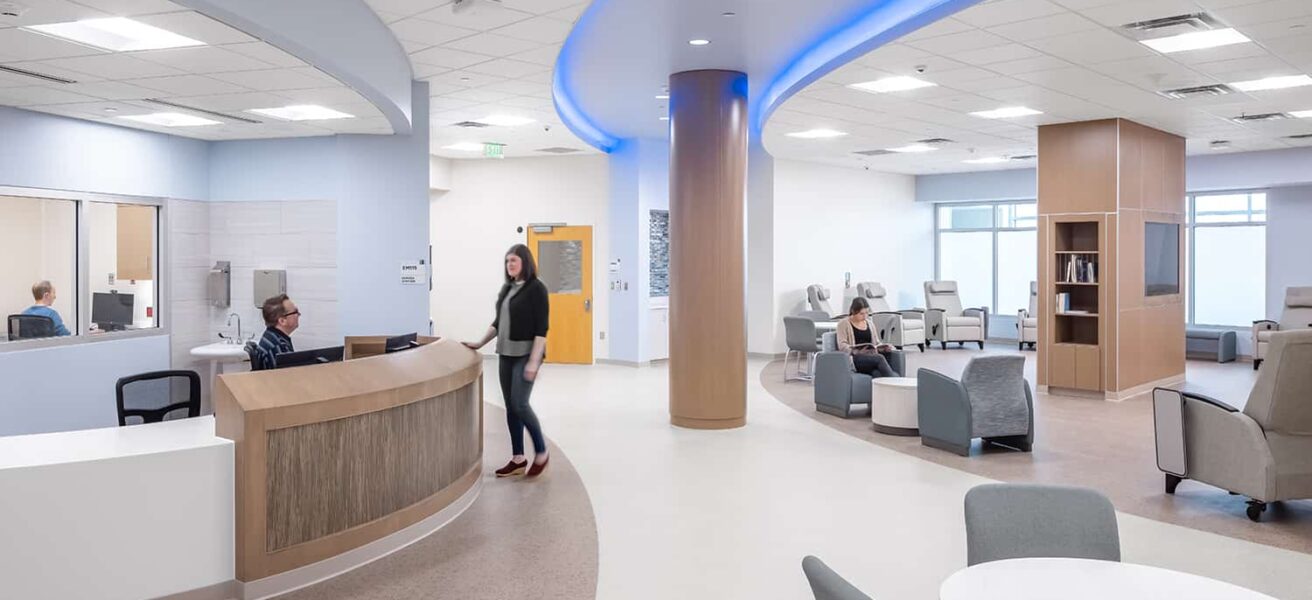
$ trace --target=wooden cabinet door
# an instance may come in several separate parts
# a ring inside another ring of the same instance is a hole
[[[1076,371],[1075,346],[1070,344],[1051,344],[1048,378],[1048,385],[1061,388],[1076,388]]]
[[[1098,391],[1102,390],[1101,352],[1099,346],[1089,346],[1081,345],[1075,347],[1075,389]]]
[[[157,207],[151,206],[129,205],[124,204],[117,206],[117,254],[116,277],[122,280],[153,280],[154,264]]]

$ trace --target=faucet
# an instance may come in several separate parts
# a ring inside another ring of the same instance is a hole
[[[234,312],[229,314],[226,322],[226,326],[231,326],[233,318],[235,317],[237,321],[237,334],[236,341],[231,343],[241,344],[244,340],[241,329],[241,321],[240,316]]]

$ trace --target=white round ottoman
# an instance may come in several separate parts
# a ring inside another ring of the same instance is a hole
[[[910,436],[919,435],[918,424],[918,397],[917,382],[916,378],[900,377],[881,377],[872,380],[871,416],[874,430],[883,434]]]

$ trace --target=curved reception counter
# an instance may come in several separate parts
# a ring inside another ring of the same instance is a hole
[[[0,438],[0,572],[4,597],[129,599],[152,598],[263,598],[301,587],[359,566],[417,540],[450,521],[474,501],[480,488],[482,448],[482,362],[478,354],[455,342],[423,339],[418,347],[384,354],[378,338],[347,338],[347,360],[302,367],[220,375],[214,389],[216,415],[161,423]]]
[[[408,350],[306,367],[221,375],[214,390],[217,435],[235,442],[235,575],[245,597],[260,597],[309,584],[385,554],[439,527],[473,501],[481,475],[482,443],[482,363],[478,354],[453,341],[424,340],[424,345]],[[347,338],[347,357],[360,356],[371,338]]]

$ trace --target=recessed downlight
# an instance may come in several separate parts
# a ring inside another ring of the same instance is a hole
[[[442,147],[443,149],[456,151],[471,152],[482,152],[484,149],[484,144],[469,142],[461,142]]]
[[[222,122],[182,113],[170,112],[163,112],[140,115],[132,115],[116,117],[123,119],[159,126],[172,127],[185,127],[215,125],[220,125]]]
[[[1241,91],[1258,91],[1282,89],[1312,85],[1312,79],[1309,75],[1303,74],[1304,75],[1281,76],[1231,83],[1230,86]]]
[[[110,51],[121,52],[151,50],[206,45],[203,42],[130,19],[121,17],[91,19],[69,22],[27,26],[22,29]]]
[[[663,116],[658,118],[661,121],[668,121],[671,119],[667,116]]]
[[[785,136],[803,139],[827,139],[840,137],[848,135],[848,133],[825,128],[818,128],[809,130],[785,134]]]
[[[872,81],[851,84],[847,87],[873,93],[885,93],[911,90],[936,86],[937,84],[908,76],[895,76]]]
[[[1210,30],[1193,32],[1153,39],[1141,40],[1141,43],[1161,53],[1170,53],[1210,48],[1242,43],[1250,42],[1250,39],[1232,28]]]
[[[1290,115],[1296,118],[1312,118],[1312,110],[1303,110],[1301,111],[1292,111],[1288,113]]]
[[[691,39],[688,43],[693,46],[705,46],[710,44],[710,41],[705,39]]]
[[[923,143],[916,143],[914,144],[892,148],[887,148],[888,151],[902,153],[920,153],[934,151],[939,148]]]
[[[654,97],[658,100],[668,100],[670,96],[667,94],[661,94]]]
[[[354,115],[317,105],[288,105],[290,106],[254,109],[245,111],[289,121],[329,120],[336,119],[354,118]]]
[[[1044,114],[1040,111],[1021,106],[1007,107],[992,110],[972,112],[970,114],[978,117],[990,119],[1011,118]]]

